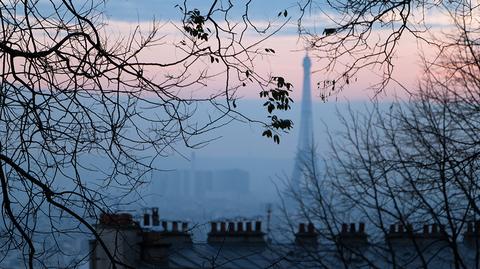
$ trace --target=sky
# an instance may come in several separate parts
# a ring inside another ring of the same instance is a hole
[[[249,9],[250,19],[257,25],[261,27],[271,23],[273,28],[287,21],[285,26],[276,34],[270,37],[259,46],[263,48],[273,48],[277,53],[261,59],[255,67],[259,72],[283,75],[297,87],[293,94],[296,99],[300,98],[302,75],[301,61],[305,53],[305,42],[298,36],[297,29],[298,8],[294,1],[281,1],[263,0],[261,1],[252,1]],[[107,23],[106,29],[112,33],[128,34],[134,30],[139,23],[143,29],[149,29],[153,20],[161,24],[160,34],[166,36],[165,42],[178,41],[180,37],[176,28],[182,15],[177,5],[183,1],[173,0],[158,1],[148,0],[137,1],[127,0],[111,0],[106,3],[104,13]],[[397,50],[397,55],[394,59],[395,63],[395,79],[410,89],[416,87],[418,76],[421,70],[420,51],[421,46],[412,36],[405,34]],[[333,99],[338,101],[353,100],[367,100],[373,97],[375,93],[367,88],[379,81],[380,69],[373,67],[364,70],[357,75],[357,81]],[[314,9],[305,15],[303,23],[311,30],[321,33],[324,28],[331,26],[325,14],[320,13]],[[313,55],[313,68],[312,83],[315,85],[325,79],[325,59],[320,55]],[[164,46],[150,49],[144,58],[151,59],[174,57],[177,52],[170,51],[166,53]],[[198,8],[203,15],[208,10],[210,1],[193,0],[187,2],[188,8]],[[387,89],[386,96],[390,98],[394,95],[403,95],[400,85],[393,83]],[[246,88],[240,93],[241,97],[253,99],[258,98],[258,90]],[[233,18],[242,14],[244,5],[239,4],[233,13]],[[441,16],[432,16],[432,25],[442,25]],[[222,87],[224,81],[211,81],[209,86]],[[278,17],[278,11],[288,10],[288,18]],[[259,35],[251,35],[246,43],[252,42],[259,39]],[[313,86],[314,95],[320,95],[318,88]],[[387,34],[377,30],[378,35]],[[237,3],[242,3],[247,1],[233,1]]]
[[[262,129],[257,126],[239,122],[235,122],[207,134],[208,138],[218,138],[195,152],[197,161],[206,169],[243,168],[257,174],[252,176],[259,189],[271,188],[270,181],[280,174],[290,174],[298,140],[298,125],[288,134],[282,135],[280,146],[260,136]],[[252,2],[250,9],[251,19],[258,25],[265,25],[269,22],[276,25],[290,19],[284,28],[261,44],[262,47],[275,49],[276,53],[264,58],[255,68],[266,74],[283,74],[294,86],[293,96],[295,103],[290,115],[295,123],[299,123],[302,82],[302,60],[305,55],[305,44],[296,32],[298,11],[295,1],[285,1],[259,0]],[[320,91],[315,85],[325,79],[325,71],[322,69],[326,59],[319,58],[315,53],[310,53],[312,60],[312,87],[315,138],[320,157],[328,157],[327,129],[333,132],[340,127],[336,113],[344,113],[349,105],[361,110],[369,106],[374,95],[382,102],[389,102],[398,96],[406,97],[402,87],[394,83],[390,84],[384,93],[377,95],[369,88],[379,80],[379,69],[367,68],[357,75],[357,80],[327,102],[320,100]],[[163,26],[160,31],[165,37],[164,41],[178,41],[179,37],[174,26],[181,17],[181,13],[176,5],[183,2],[172,0],[164,0],[160,1],[150,0],[135,1],[131,0],[109,0],[105,6],[106,29],[113,35],[130,33],[138,25],[147,30],[153,19]],[[396,80],[409,89],[414,89],[421,73],[420,46],[412,36],[406,35],[399,44],[395,60],[395,69],[394,73]],[[262,102],[258,96],[258,89],[246,87],[238,94],[242,97],[237,104],[240,112],[256,116],[262,113]],[[189,159],[192,149],[179,150],[184,157],[177,155],[162,161],[158,168],[167,169],[184,169],[190,167]],[[314,11],[305,17],[306,25],[314,30],[321,30],[329,25],[324,14],[319,14]],[[153,48],[144,57],[151,59],[174,57],[175,53]],[[190,7],[199,8],[203,15],[208,9],[210,1],[194,0],[187,2]],[[441,16],[433,16],[432,25],[444,25]],[[290,12],[287,18],[278,18],[277,13],[286,9]],[[221,87],[224,81],[212,81],[207,87]],[[241,14],[239,9],[234,15]],[[379,35],[384,33],[377,31]]]

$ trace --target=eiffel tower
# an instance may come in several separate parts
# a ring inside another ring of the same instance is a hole
[[[304,177],[308,172],[308,170],[312,169],[315,164],[314,155],[313,156],[314,148],[313,122],[312,109],[311,84],[311,61],[307,53],[303,60],[303,87],[301,109],[300,129],[297,149],[292,177],[290,183],[293,191],[298,192],[301,188]]]

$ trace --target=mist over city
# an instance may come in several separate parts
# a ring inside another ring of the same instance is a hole
[[[1,37],[0,42],[0,184],[1,192],[0,269],[37,268],[125,269],[276,268],[480,268],[480,88],[480,3],[464,1],[254,0],[139,0],[51,0],[25,1],[9,0],[0,2]]]

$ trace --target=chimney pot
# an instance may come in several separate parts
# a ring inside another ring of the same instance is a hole
[[[361,222],[359,224],[359,231],[360,233],[364,233],[365,231],[365,223]]]
[[[426,234],[424,235],[429,234],[429,225],[424,225],[423,228],[423,234]]]
[[[243,232],[243,222],[238,222],[237,225],[237,231],[239,232]]]
[[[226,232],[226,223],[222,221],[221,223],[220,221],[220,230],[222,233]]]
[[[235,223],[233,222],[229,222],[228,225],[228,232],[232,233],[235,232]]]
[[[150,226],[150,214],[146,213],[145,212],[143,217],[144,225],[145,226]]]
[[[217,233],[217,223],[215,222],[211,222],[211,232],[213,233]]]
[[[310,222],[307,227],[308,227],[308,232],[309,234],[313,234],[315,233],[315,229],[314,224]]]
[[[252,232],[252,223],[251,222],[247,222],[246,225],[246,232]]]
[[[305,233],[305,224],[304,223],[300,223],[299,226],[299,233]]]
[[[261,221],[256,221],[255,224],[255,231],[257,232],[261,232]]]
[[[345,222],[344,224],[343,222],[341,232],[343,233],[347,233],[348,231],[348,226]]]
[[[187,232],[188,230],[188,223],[187,222],[183,222],[182,225],[182,232]]]
[[[178,222],[177,221],[173,221],[172,224],[172,231],[174,232],[178,232]]]
[[[472,222],[468,222],[467,225],[467,233],[473,233],[473,223]]]
[[[350,226],[350,231],[351,233],[355,233],[356,231],[355,223],[351,223]]]
[[[152,207],[152,225],[154,226],[158,226],[160,225],[160,221],[159,217],[158,208],[154,207],[153,209]]]

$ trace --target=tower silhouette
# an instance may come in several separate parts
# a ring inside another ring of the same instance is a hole
[[[315,161],[313,158],[314,143],[313,128],[312,105],[311,88],[311,61],[307,53],[303,60],[303,85],[301,109],[300,129],[297,150],[294,162],[294,168],[291,180],[291,186],[296,193],[298,191],[302,183],[304,176],[313,165],[315,165]]]

